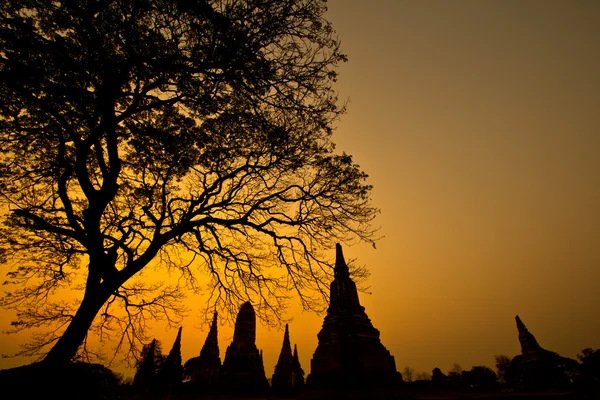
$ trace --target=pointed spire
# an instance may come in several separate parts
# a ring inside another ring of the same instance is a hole
[[[158,379],[161,384],[169,386],[171,385],[175,385],[181,382],[183,370],[181,352],[181,343],[182,327],[180,327],[177,336],[171,349],[160,369]]]
[[[297,347],[295,343],[294,348],[294,352],[292,361],[295,371],[295,384],[300,386],[304,385],[304,376],[305,374],[300,364]]]
[[[297,346],[294,346],[293,356],[289,336],[289,326],[287,323],[286,326],[282,348],[271,382],[274,390],[281,391],[286,391],[291,390],[303,384],[303,379],[304,373],[301,368],[298,358]]]
[[[210,331],[212,332],[214,330],[216,333],[217,327],[217,323],[218,315],[217,311],[215,311],[213,317],[213,319],[211,325]]]
[[[166,360],[172,359],[175,362],[179,361],[179,364],[181,364],[181,343],[182,327],[180,327],[177,335],[173,345],[168,355]]]
[[[281,351],[279,357],[279,361],[277,362],[283,362],[286,360],[288,360],[292,359],[292,353],[289,335],[289,328],[288,324],[286,324],[283,342]]]
[[[521,320],[519,316],[517,315],[515,319],[516,319],[516,322],[517,328],[519,331],[523,330],[527,330],[526,326],[524,324]]]
[[[338,243],[336,243],[336,257],[335,268],[334,273],[336,278],[345,278],[349,277],[349,269],[345,261],[341,245]]]
[[[348,266],[347,265],[344,258],[341,245],[337,242],[336,247],[336,261],[334,271],[334,280],[330,285],[330,304],[328,310],[329,311],[340,308],[347,309],[356,309],[361,308],[355,283],[351,279]]]
[[[540,350],[541,348],[533,334],[530,333],[523,322],[521,320],[518,314],[515,319],[517,327],[519,333],[518,338],[521,345],[522,353]]]
[[[289,336],[289,326],[286,322],[284,337],[283,345],[284,344],[285,346],[287,342],[287,347],[290,347],[290,352],[291,350],[291,348]]]
[[[218,318],[218,314],[215,310],[213,317],[212,324],[203,346],[200,353],[200,356],[209,357],[215,357],[219,358],[219,362],[220,364],[218,341],[218,326],[217,322]]]

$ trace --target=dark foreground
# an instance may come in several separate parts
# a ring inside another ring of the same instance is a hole
[[[298,393],[281,395],[271,393],[253,394],[244,393],[210,394],[185,384],[169,390],[151,390],[144,392],[137,391],[130,385],[124,384],[108,369],[98,364],[74,363],[59,370],[45,367],[40,364],[34,364],[6,370],[0,370],[0,399],[40,400],[44,399],[71,400],[226,400],[272,400],[276,399],[293,400],[364,400],[370,399],[381,400],[498,400],[502,399],[513,400],[600,400],[600,391],[599,387],[556,391],[542,391],[525,393],[507,392],[482,392],[435,388],[407,383],[388,388],[354,389],[306,389]]]

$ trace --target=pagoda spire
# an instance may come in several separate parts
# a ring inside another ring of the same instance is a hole
[[[219,357],[218,336],[218,323],[217,325],[218,318],[218,314],[215,310],[213,318],[210,329],[200,353],[200,356],[208,356]]]
[[[344,258],[341,245],[337,242],[336,247],[336,260],[334,270],[334,279],[330,286],[330,303],[329,310],[345,310],[349,311],[354,310],[364,310],[360,304],[357,289],[355,284],[352,280],[349,273],[349,269]]]
[[[283,342],[281,351],[279,357],[279,362],[281,362],[287,360],[292,359],[292,353],[289,335],[289,328],[288,324],[286,324]]]
[[[515,319],[518,331],[518,335],[519,341],[521,345],[522,351],[524,353],[541,349],[541,348],[533,334],[530,333],[525,325],[521,320],[518,314]]]
[[[180,327],[177,335],[173,345],[168,355],[165,360],[165,363],[170,362],[174,363],[175,364],[181,365],[181,345],[182,327]]]
[[[336,278],[346,279],[349,278],[349,269],[344,258],[344,257],[341,245],[338,242],[336,245],[336,259],[334,273]]]
[[[516,321],[517,328],[519,331],[524,330],[526,331],[527,329],[525,325],[522,321],[518,315],[517,314],[516,319],[515,317]]]
[[[203,346],[198,357],[195,357],[187,361],[185,367],[188,371],[191,381],[194,385],[198,385],[206,387],[213,387],[218,384],[219,371],[221,367],[221,362],[218,341],[218,315],[215,310],[213,317],[212,323]]]
[[[304,383],[303,377],[304,373],[301,368],[298,359],[298,355],[296,345],[294,348],[294,356],[292,352],[289,335],[289,325],[286,324],[282,347],[282,349],[271,380],[273,389],[279,392],[285,392],[296,389]]]
[[[158,373],[158,379],[161,385],[172,386],[181,383],[183,370],[181,352],[181,345],[182,327],[180,327],[173,345],[170,351],[162,365]]]
[[[304,376],[305,374],[301,366],[298,353],[297,346],[295,343],[294,348],[293,357],[293,361],[292,361],[294,366],[298,384],[303,386],[304,382]]]

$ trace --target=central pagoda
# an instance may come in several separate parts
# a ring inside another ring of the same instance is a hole
[[[220,373],[220,377],[223,388],[229,391],[238,391],[248,393],[255,393],[267,390],[269,389],[269,384],[265,375],[263,361],[262,352],[256,347],[256,317],[254,309],[250,302],[245,302],[241,307],[236,320],[233,339],[231,344],[227,348],[225,358]]]
[[[322,387],[336,387],[367,386],[392,384],[401,380],[400,374],[396,370],[394,358],[380,341],[380,332],[373,326],[364,309],[360,304],[356,285],[350,277],[349,269],[344,259],[341,246],[336,243],[336,260],[334,272],[334,279],[330,286],[330,304],[321,330],[318,334],[318,345],[311,361],[311,373],[308,377],[307,384],[311,386]]]

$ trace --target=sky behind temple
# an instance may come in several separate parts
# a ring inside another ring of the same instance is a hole
[[[350,61],[341,67],[337,87],[342,101],[349,100],[348,111],[338,123],[334,138],[339,150],[353,155],[373,184],[373,204],[382,210],[375,223],[382,238],[375,249],[367,245],[343,248],[345,255],[371,270],[369,294],[360,294],[362,304],[395,359],[398,371],[407,366],[429,373],[436,366],[447,372],[454,362],[467,369],[475,365],[493,366],[495,353],[514,356],[520,352],[514,318],[518,313],[542,346],[572,359],[584,347],[600,348],[600,119],[600,3],[596,1],[485,1],[391,1],[330,0],[327,18],[332,22]],[[323,317],[292,310],[291,341],[298,344],[302,366],[308,374]],[[184,322],[182,353],[184,361],[198,354],[208,331],[194,310]],[[264,352],[266,374],[270,377],[279,353],[284,332],[258,326],[257,344]],[[154,332],[168,352],[177,332],[160,329]],[[233,334],[230,326],[219,326],[222,358]],[[15,338],[2,337],[3,354],[14,348]],[[19,363],[14,360],[0,360],[0,368]]]

